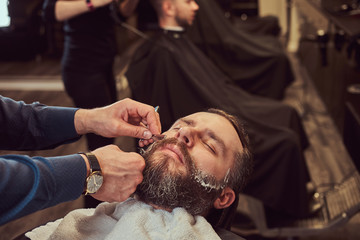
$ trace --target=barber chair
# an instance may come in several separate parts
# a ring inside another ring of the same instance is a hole
[[[247,17],[254,16],[258,16],[258,9],[259,5],[258,4],[258,0],[232,0],[230,4],[231,4],[232,13],[238,16],[244,15],[244,13]]]
[[[237,207],[237,213],[247,216],[254,224],[255,228],[244,228],[234,220],[231,227],[231,231],[245,237],[253,235],[258,235],[269,238],[288,238],[305,236],[318,234],[342,225],[349,221],[351,217],[360,211],[360,174],[355,170],[351,175],[346,178],[340,183],[334,185],[331,189],[319,193],[319,199],[323,206],[320,213],[316,216],[303,219],[296,220],[284,226],[275,227],[269,228],[267,223],[263,204],[258,200],[246,195],[240,195],[239,199],[239,203]]]
[[[258,0],[216,0],[219,6],[224,12],[225,17],[229,19],[234,25],[236,27],[242,30],[251,34],[262,35],[269,35],[273,36],[278,37],[281,31],[279,23],[278,17],[274,16],[270,16],[260,17],[258,12],[259,12]]]

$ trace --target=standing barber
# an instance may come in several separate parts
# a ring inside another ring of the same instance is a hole
[[[116,81],[113,68],[115,56],[117,52],[115,29],[115,24],[111,16],[110,4],[114,4],[114,10],[118,11],[123,18],[130,17],[137,5],[139,0],[125,0],[116,5],[113,0],[45,0],[43,6],[43,16],[45,21],[49,22],[53,22],[57,21],[64,22],[64,50],[61,63],[62,69],[62,79],[67,93],[72,99],[76,107],[89,109],[108,105],[117,101]],[[93,150],[100,147],[113,143],[113,139],[102,137],[91,133],[86,135],[89,150]]]
[[[144,159],[138,153],[128,153],[121,151],[116,145],[110,145],[95,150],[89,153],[85,153],[54,157],[31,157],[24,155],[8,155],[0,156],[0,225],[39,210],[53,206],[59,203],[76,199],[85,191],[89,193],[98,200],[111,202],[116,201],[120,202],[126,199],[135,191],[136,187],[142,180],[142,171],[145,165]],[[0,95],[0,149],[9,150],[36,150],[53,148],[61,144],[68,143],[79,139],[81,135],[88,133],[98,134],[105,137],[128,136],[147,139],[151,138],[152,134],[159,134],[161,130],[159,116],[151,106],[128,99],[121,100],[109,106],[89,110],[63,107],[50,107],[38,103],[26,104],[20,101],[18,102]]]

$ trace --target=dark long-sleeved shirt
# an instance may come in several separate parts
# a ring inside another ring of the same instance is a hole
[[[115,30],[115,25],[110,13],[109,5],[107,5],[94,9],[96,10],[84,13],[64,21],[64,31],[65,35],[64,40],[64,50],[62,60],[62,66],[71,69],[83,72],[88,72],[93,69],[102,69],[102,67],[112,63],[114,57],[117,52]],[[57,0],[45,0],[43,6],[43,19],[47,22],[55,22],[55,7]]]
[[[73,200],[79,197],[83,191],[86,174],[86,165],[82,158],[78,153],[73,155],[54,157],[31,157],[24,155],[8,155],[0,156],[0,225],[12,220],[31,213],[57,204],[63,202]],[[18,102],[0,95],[0,149],[5,150],[32,150],[47,149],[55,147],[61,144],[68,143],[76,140],[80,137],[76,132],[74,124],[74,116],[77,108],[52,107],[46,106],[36,102],[31,104],[26,104],[23,102]]]

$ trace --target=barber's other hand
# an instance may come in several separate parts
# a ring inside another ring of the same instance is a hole
[[[75,113],[75,127],[78,134],[93,133],[106,137],[129,136],[144,139],[150,139],[153,134],[161,134],[161,127],[159,115],[152,106],[138,102],[128,98],[126,98],[108,106],[89,110],[81,109]]]
[[[137,185],[142,182],[143,178],[142,172],[145,166],[145,161],[139,154],[132,152],[124,152],[114,145],[110,145],[97,149],[91,152],[97,157],[102,171],[103,179],[103,183],[100,189],[96,193],[91,195],[93,197],[101,201],[114,202],[121,202],[127,199],[131,194],[135,192]],[[88,172],[89,170],[89,166],[87,162]]]
[[[95,8],[101,7],[109,4],[114,1],[112,0],[91,0],[91,1],[93,4]]]

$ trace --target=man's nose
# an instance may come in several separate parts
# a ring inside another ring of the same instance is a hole
[[[175,136],[178,140],[183,142],[184,143],[189,147],[192,147],[194,143],[194,130],[188,127],[184,127],[179,129]]]
[[[195,1],[191,2],[193,3],[193,10],[196,11],[200,8],[199,7],[198,5]]]

